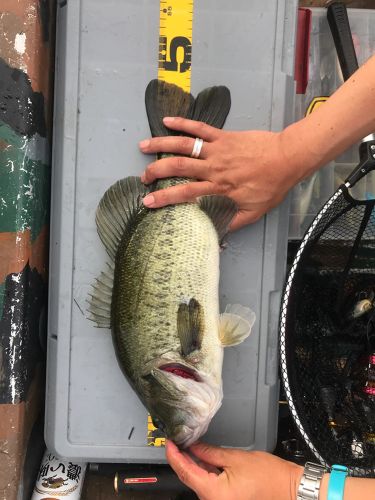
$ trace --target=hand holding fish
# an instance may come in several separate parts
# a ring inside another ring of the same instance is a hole
[[[182,482],[195,491],[201,500],[268,500],[272,499],[283,500],[294,500],[303,470],[301,466],[291,463],[265,452],[248,452],[240,450],[219,448],[201,443],[190,446],[190,451],[198,460],[198,464],[185,452],[179,451],[172,441],[168,441],[166,452],[168,461]]]
[[[239,211],[229,227],[234,230],[255,221],[283,200],[289,189],[297,182],[296,175],[298,170],[287,154],[287,145],[282,134],[266,131],[245,131],[235,132],[218,129],[203,123],[181,118],[165,118],[164,123],[169,128],[202,138],[204,142],[199,159],[183,156],[174,156],[155,161],[148,166],[141,179],[148,184],[159,178],[174,176],[185,176],[195,179],[188,184],[177,186],[152,193],[154,203],[148,196],[144,201],[145,205],[152,208],[188,201],[192,201],[201,196],[209,194],[222,194],[231,198],[238,204]],[[158,137],[140,143],[141,150],[146,153],[166,152],[190,156],[194,146],[194,139],[190,137],[168,136],[170,137]]]
[[[141,151],[148,154],[161,152],[178,154],[185,156],[164,158],[151,163],[141,178],[147,184],[159,178],[183,176],[195,179],[189,183],[160,190],[145,199],[144,204],[151,208],[189,201],[208,194],[223,194],[231,198],[237,203],[239,211],[229,227],[232,231],[258,219],[282,200],[290,188],[339,155],[356,142],[375,130],[375,116],[372,111],[375,105],[375,56],[373,56],[321,106],[311,114],[280,132],[258,131],[231,132],[219,129],[197,121],[180,118],[164,119],[164,124],[169,128],[180,132],[186,136],[155,137],[140,143]],[[204,140],[199,158],[191,158],[195,136]]]
[[[246,451],[235,449],[216,447],[201,443],[194,444],[188,449],[195,459],[194,461],[186,451],[180,451],[172,441],[167,441],[166,454],[169,463],[183,483],[196,492],[200,500],[295,500],[303,471],[303,467],[268,453],[259,451]],[[375,481],[371,478],[346,477],[345,486],[345,500],[353,500],[374,498],[375,490]],[[319,496],[320,500],[327,499],[330,474],[326,472],[323,476]]]

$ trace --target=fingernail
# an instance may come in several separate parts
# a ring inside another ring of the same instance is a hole
[[[153,195],[151,194],[150,194],[143,198],[143,204],[147,207],[153,208],[151,207],[153,207],[155,203],[155,199]]]
[[[164,117],[163,120],[164,124],[166,124],[166,125],[171,123],[173,122],[175,118],[173,117]]]
[[[139,145],[140,149],[144,149],[148,147],[150,143],[150,140],[144,140],[140,142],[139,141]]]

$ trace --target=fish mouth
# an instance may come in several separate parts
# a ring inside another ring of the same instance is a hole
[[[159,370],[166,372],[171,373],[177,376],[185,379],[189,379],[193,380],[197,382],[202,382],[202,380],[199,376],[196,371],[184,365],[177,363],[170,363],[159,366]]]

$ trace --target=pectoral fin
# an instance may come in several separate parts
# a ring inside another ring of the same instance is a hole
[[[187,303],[180,303],[177,314],[177,327],[178,335],[180,339],[182,356],[186,356],[195,350],[200,349],[203,335],[203,311],[198,301],[193,298]]]
[[[238,304],[233,305],[227,305],[225,312],[220,315],[219,339],[224,347],[237,345],[244,341],[249,335],[256,318],[255,314],[251,309]]]

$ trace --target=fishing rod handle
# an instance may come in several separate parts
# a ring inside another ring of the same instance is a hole
[[[358,63],[354,47],[350,25],[345,4],[342,2],[334,2],[327,7],[327,18],[333,38],[343,76],[345,82],[358,68]]]

